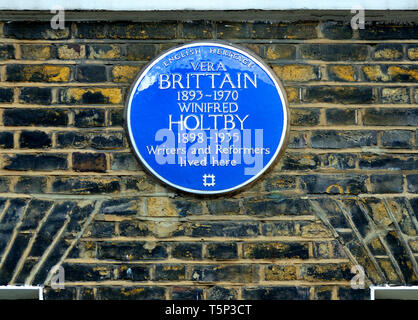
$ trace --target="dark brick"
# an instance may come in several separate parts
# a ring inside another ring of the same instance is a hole
[[[254,265],[235,265],[201,265],[193,267],[190,280],[208,282],[217,282],[224,281],[242,283],[248,283],[257,281],[257,267]]]
[[[107,259],[123,261],[148,260],[153,260],[164,259],[168,257],[167,250],[165,245],[159,243],[135,242],[134,244],[130,243],[114,243],[106,242],[98,244],[97,259]]]
[[[356,110],[354,109],[340,109],[334,108],[336,109],[326,109],[326,118],[327,124],[336,125],[353,125],[357,123],[357,119]]]
[[[74,171],[83,172],[106,172],[106,155],[101,153],[73,153],[72,158],[72,167]]]
[[[1,44],[0,47],[0,60],[4,60],[13,59],[15,58],[15,53],[14,46],[11,44]]]
[[[296,187],[296,178],[292,176],[282,175],[270,175],[270,176],[266,178],[265,185],[265,190],[269,192],[274,191],[295,189]]]
[[[308,215],[312,214],[312,209],[309,201],[305,199],[286,198],[282,196],[278,196],[272,195],[273,196],[256,197],[244,199],[244,206],[248,214],[252,216],[266,216],[289,215]]]
[[[121,236],[132,237],[141,237],[153,235],[152,234],[151,230],[150,232],[149,224],[143,221],[137,221],[128,220],[124,221],[121,221],[119,225],[119,232]]]
[[[101,287],[97,288],[97,298],[100,300],[160,300],[165,299],[165,289],[161,287],[155,287],[151,286],[139,287]]]
[[[74,123],[76,127],[86,128],[89,127],[101,127],[105,126],[105,110],[103,109],[81,109],[79,110],[75,110],[74,113]]]
[[[36,65],[23,64],[19,65],[6,65],[6,75],[7,81],[14,82],[48,82],[52,83],[55,82],[68,82],[70,79],[71,68],[67,66],[51,65]]]
[[[401,130],[393,130],[391,131],[384,131],[382,134],[381,140],[382,146],[390,148],[411,148],[412,146],[412,133],[411,131]]]
[[[56,139],[57,147],[60,148],[78,148],[82,149],[87,147],[90,143],[88,135],[78,132],[74,132],[68,131],[70,132],[61,132],[56,134]]]
[[[100,133],[96,135],[94,135],[91,141],[91,144],[93,148],[100,149],[104,149],[108,150],[113,149],[120,149],[124,147],[124,133],[115,131],[114,132],[108,133]]]
[[[292,259],[308,259],[309,257],[308,243],[302,242],[279,242],[271,243],[262,242],[258,243],[244,243],[243,245],[244,257],[251,259]]]
[[[418,39],[418,31],[415,23],[403,24],[384,23],[374,22],[366,22],[364,29],[359,29],[359,35],[360,39],[373,40],[403,39],[407,39],[410,40],[414,39]]]
[[[327,167],[342,170],[350,169],[354,169],[356,164],[357,155],[351,154],[344,154],[338,153],[336,154],[326,154],[322,155],[322,161],[325,167]]]
[[[303,132],[295,131],[291,131],[290,134],[289,138],[288,147],[291,148],[298,149],[305,148],[307,144],[307,133]]]
[[[106,82],[107,78],[106,71],[106,67],[102,65],[79,65],[77,67],[76,80],[82,82]]]
[[[45,192],[46,191],[47,181],[46,177],[27,176],[25,177],[19,177],[14,188],[14,191],[20,193],[34,194],[37,193],[41,194]]]
[[[22,131],[20,135],[19,142],[21,148],[31,148],[35,149],[42,148],[48,148],[52,146],[52,141],[50,135],[42,131]]]
[[[197,215],[202,214],[202,207],[200,202],[195,201],[191,201],[188,199],[176,198],[173,202],[176,207],[177,211],[178,212],[180,216]],[[147,207],[150,208],[150,205]]]
[[[4,24],[4,34],[6,37],[20,39],[26,39],[33,40],[37,39],[46,40],[67,39],[70,35],[70,31],[68,25],[63,29],[57,29],[55,30],[51,28],[50,22],[28,22],[15,21]]]
[[[10,190],[10,177],[0,177],[0,192],[9,192]],[[2,206],[3,202],[4,201],[0,200],[0,213],[2,209],[3,211],[3,207]]]
[[[7,231],[11,233],[19,219],[23,216],[25,206],[27,205],[27,201],[22,199],[15,198],[9,200],[9,205],[3,213],[3,215],[0,227],[0,231]],[[0,253],[3,248],[1,245],[6,244],[3,242],[5,234],[0,232],[1,237],[0,238]]]
[[[408,191],[414,193],[418,193],[418,175],[416,174],[414,175],[407,175],[407,179]]]
[[[337,40],[342,39],[351,39],[353,36],[353,31],[350,24],[348,23],[336,21],[326,21],[321,24],[321,31],[325,38],[329,39],[333,39]]]
[[[210,300],[237,300],[237,290],[232,288],[226,288],[218,286],[215,286],[208,289],[207,294],[207,299]]]
[[[302,279],[309,281],[319,281],[323,280],[328,281],[347,281],[352,279],[353,275],[350,270],[352,268],[347,264],[305,264],[301,266],[301,273]]]
[[[371,185],[372,192],[377,193],[402,193],[403,187],[403,177],[400,175],[387,174],[383,175],[373,175],[370,177]]]
[[[135,176],[127,176],[122,178],[122,183],[124,184],[127,191],[142,192],[150,192],[154,191],[155,187],[152,182],[148,178],[148,176],[142,175],[139,175]]]
[[[120,265],[118,269],[118,275],[119,273],[118,279],[124,280],[141,281],[145,281],[150,280],[150,267],[148,266],[134,265]]]
[[[315,300],[331,300],[332,298],[332,287],[320,286],[319,287],[315,287],[314,301]]]
[[[377,144],[377,131],[345,131],[323,130],[318,130],[313,132],[311,138],[311,142],[312,148],[330,149],[351,148],[368,146],[372,146]]]
[[[238,257],[237,248],[237,244],[235,243],[211,243],[207,245],[208,258],[210,259],[217,260],[224,260],[237,259]]]
[[[416,283],[416,279],[412,264],[410,260],[410,257],[405,246],[402,244],[402,240],[400,238],[401,235],[394,231],[389,231],[384,238],[386,243],[397,262],[405,279],[406,283]]]
[[[113,109],[109,110],[109,126],[112,126],[119,127],[124,125],[124,110],[122,109]]]
[[[52,93],[50,88],[45,88],[30,87],[26,88],[22,88],[20,92],[19,99],[22,102],[28,104],[35,104],[50,105],[52,101]]]
[[[317,154],[294,153],[286,153],[279,164],[282,170],[303,170],[316,169],[320,167],[320,158]]]
[[[49,287],[43,289],[44,295],[44,299],[47,300],[74,300],[76,297],[76,288],[72,287],[67,287],[63,289],[53,289]]]
[[[291,109],[291,125],[296,126],[313,126],[318,124],[319,122],[320,109],[306,108],[293,108],[295,109]]]
[[[339,86],[312,86],[307,88],[304,100],[307,102],[322,102],[331,103],[354,104],[369,104],[375,101],[372,88],[368,87],[361,87]]]
[[[345,174],[344,176],[338,175],[310,175],[302,176],[301,179],[302,188],[309,193],[319,193],[342,194],[357,194],[367,192],[366,185],[367,176]]]
[[[214,34],[212,23],[208,21],[203,20],[201,21],[186,21],[182,22],[182,27],[183,37],[186,39],[212,39]]]
[[[263,223],[262,228],[262,234],[265,236],[289,236],[294,235],[292,236],[300,235],[300,231],[296,231],[295,224],[293,221],[279,221],[275,222],[267,222]]]
[[[65,240],[60,240],[49,254],[47,259],[43,264],[41,268],[40,268],[33,281],[38,284],[43,283],[45,283],[47,277],[52,268],[58,263],[65,252],[68,248],[69,247],[69,243],[64,241]]]
[[[14,155],[6,155],[4,158],[4,169],[9,170],[25,171],[27,170],[42,171],[63,170],[68,169],[67,156],[62,154],[39,154],[35,155],[29,154],[16,154]]]
[[[156,52],[156,48],[155,45],[143,44],[130,44],[126,49],[125,59],[129,61],[147,61],[151,59],[155,56]]]
[[[111,280],[113,275],[112,269],[110,265],[83,264],[72,264],[64,263],[63,267],[65,271],[65,280],[70,282],[91,281],[100,281]]]
[[[120,181],[114,178],[103,178],[99,179],[83,178],[78,177],[74,178],[70,177],[56,177],[52,184],[52,192],[64,194],[105,194],[114,193],[120,191],[121,187],[119,182]]]
[[[88,217],[90,217],[93,211],[95,203],[93,202],[82,202],[78,204],[77,204],[74,209],[71,215],[71,218],[67,226],[66,232],[65,236],[67,236],[74,233],[72,232],[80,232],[84,226],[84,224],[86,221]]]
[[[67,201],[65,202],[56,203],[47,219],[42,226],[36,238],[29,255],[32,256],[39,257],[44,254],[45,250],[52,242],[64,224],[66,220],[71,213],[76,203]],[[50,254],[48,264],[53,260],[57,258],[56,256]],[[54,251],[57,250],[64,249],[57,244],[54,249]]]
[[[25,283],[26,278],[28,277],[31,271],[38,261],[38,259],[36,259],[28,258],[24,263],[15,281],[15,285],[24,285]],[[45,290],[44,288],[44,299],[46,299]]]
[[[8,103],[13,102],[13,88],[0,88],[0,103]]]
[[[211,215],[217,215],[234,214],[238,214],[240,211],[239,201],[228,199],[214,199],[206,203],[208,210]]]
[[[177,259],[194,260],[200,260],[202,257],[202,245],[198,243],[175,243],[173,245],[171,253],[173,258]]]
[[[418,109],[406,109],[384,108],[380,109],[372,108],[370,109],[368,108],[363,111],[363,123],[367,125],[374,125],[383,126],[387,125],[414,126],[418,126]]]
[[[312,247],[313,245],[313,257],[319,259],[329,259],[330,257],[329,243],[324,241],[325,242],[320,241],[322,242],[317,241],[319,242],[313,242]]]
[[[183,265],[157,265],[155,269],[155,280],[160,281],[178,281],[185,280],[185,266]]]
[[[338,287],[338,296],[340,300],[369,300],[370,298],[370,293],[369,289],[355,289],[342,287]]]
[[[12,149],[14,145],[14,142],[13,133],[9,132],[0,132],[0,148],[3,149]]]
[[[87,236],[95,238],[104,238],[111,237],[115,236],[115,223],[113,222],[101,221],[96,221],[90,225],[89,230],[84,233],[83,236]]]
[[[176,22],[148,22],[126,23],[123,22],[119,23],[114,23],[109,26],[109,37],[113,39],[138,39],[142,40],[151,39],[174,39],[176,36],[178,31],[177,30],[178,27]]]
[[[234,22],[219,22],[216,27],[217,33],[217,37],[221,39],[240,39],[249,38],[250,34],[249,25],[248,23]],[[255,25],[254,28],[258,28]],[[254,29],[253,32],[254,34]]]
[[[247,287],[243,289],[243,298],[249,300],[310,300],[310,292],[309,287],[292,287],[284,286],[282,287],[255,287],[253,288]]]
[[[172,299],[175,300],[202,300],[203,298],[203,289],[199,288],[187,287],[173,287],[172,292]]]
[[[40,221],[52,206],[54,202],[42,200],[32,200],[30,202],[24,218],[20,227],[21,231],[29,230],[33,230],[37,228]],[[27,178],[21,178],[17,184],[21,183],[20,181]],[[14,190],[16,191],[17,186]]]
[[[31,234],[18,234],[14,240],[14,241],[7,256],[2,258],[5,258],[4,262],[0,271],[0,284],[5,285],[9,283],[12,279],[13,273],[16,266],[20,258],[27,246],[31,237]]]
[[[252,28],[250,31],[252,39],[313,39],[317,38],[317,22],[303,21],[299,21],[297,22],[287,23],[257,22],[253,23]],[[241,38],[242,37],[247,38],[246,34],[242,34]],[[229,37],[224,35],[224,38],[235,38],[230,36]],[[218,28],[219,31],[219,25]]]
[[[258,233],[258,223],[249,221],[245,222],[231,222],[217,222],[195,223],[191,225],[190,230],[186,230],[186,234],[195,237],[255,237]]]
[[[18,108],[16,109],[5,109],[3,115],[3,119],[4,125],[9,126],[33,126],[31,125],[40,126],[66,126],[68,122],[67,111],[63,110],[45,109],[40,109]]]
[[[367,59],[368,53],[368,46],[359,44],[304,44],[300,46],[300,53],[302,59],[310,59],[328,61],[363,61]]]
[[[84,287],[77,290],[79,291],[77,299],[80,300],[94,300],[95,298],[94,293],[94,289],[92,288]]]
[[[121,199],[113,199],[104,201],[100,209],[100,213],[107,214],[125,216],[136,215],[140,210],[140,203],[138,200],[130,198],[125,198]]]
[[[135,171],[140,170],[140,166],[138,162],[138,161],[133,154],[129,153],[114,153],[111,162],[111,166],[112,170],[128,170]]]
[[[359,169],[372,169],[379,170],[377,169],[400,170],[416,170],[418,167],[418,156],[401,154],[402,155],[392,154],[381,155],[369,154],[363,154],[359,160]]]
[[[107,34],[107,26],[105,22],[79,22],[81,23],[77,23],[77,28],[76,37],[83,39],[102,39],[106,38]]]

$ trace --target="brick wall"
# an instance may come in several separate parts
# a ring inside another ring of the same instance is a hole
[[[418,279],[418,193],[418,107],[418,27],[416,23],[367,23],[364,30],[352,31],[349,22],[316,19],[314,14],[311,19],[291,23],[238,21],[67,22],[65,30],[52,30],[47,22],[3,21],[0,27],[0,285],[19,284],[45,285],[46,299],[368,299],[368,290],[350,289],[351,267],[360,264],[366,271],[366,284],[416,284]],[[165,187],[141,168],[128,145],[123,121],[124,103],[129,88],[140,69],[160,52],[174,45],[197,39],[223,39],[246,46],[264,59],[283,81],[290,101],[291,135],[288,149],[273,170],[249,188],[233,195],[211,198],[203,198],[180,193]],[[53,290],[49,287],[52,266],[63,266],[65,271],[65,290]]]

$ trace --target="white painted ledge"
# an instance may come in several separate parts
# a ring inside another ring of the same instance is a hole
[[[335,1],[323,0],[214,0],[207,1],[193,0],[87,0],[12,0],[12,1],[0,1],[0,10],[51,10],[57,7],[63,8],[67,10],[97,10],[120,11],[160,11],[183,10],[349,10],[360,6],[367,10],[418,10],[418,0],[339,0]]]

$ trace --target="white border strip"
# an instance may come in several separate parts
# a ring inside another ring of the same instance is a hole
[[[232,45],[228,45],[218,42],[195,41],[188,44],[175,47],[157,57],[141,72],[139,77],[131,88],[130,92],[129,101],[127,106],[126,119],[128,130],[130,143],[134,148],[136,154],[140,159],[143,165],[159,179],[172,187],[188,192],[198,194],[220,194],[230,192],[241,188],[255,180],[263,174],[272,164],[278,156],[282,148],[287,137],[288,124],[287,103],[282,91],[284,89],[276,79],[276,76],[262,63],[255,57],[237,47]],[[158,174],[145,160],[142,156],[137,147],[136,142],[133,137],[130,120],[131,118],[131,106],[133,98],[141,81],[152,67],[157,63],[173,52],[183,49],[196,46],[217,46],[225,48],[229,50],[234,50],[247,57],[254,62],[270,76],[270,78],[274,83],[282,103],[283,113],[283,127],[281,139],[277,148],[274,154],[268,163],[255,175],[241,184],[229,189],[210,191],[205,191],[187,188],[175,184],[167,180]]]
[[[12,285],[9,285],[5,286],[0,286],[0,290],[27,290],[38,291],[38,300],[44,300],[43,297],[43,287],[39,286],[30,286],[24,285],[20,286]]]
[[[68,10],[98,10],[121,11],[158,11],[165,10],[169,11],[174,10],[249,10],[253,9],[258,10],[348,10],[360,6],[369,10],[418,10],[418,2],[415,0],[343,0],[336,1],[318,0],[294,0],[290,1],[268,0],[215,0],[207,1],[185,0],[160,0],[156,1],[142,0],[74,0],[70,1],[66,0],[20,0],[8,1],[1,1],[0,10],[51,10],[57,7],[61,7]]]
[[[388,286],[370,286],[370,299],[372,300],[376,300],[375,297],[375,295],[376,291],[391,290],[418,290],[418,286],[390,286],[386,285]]]

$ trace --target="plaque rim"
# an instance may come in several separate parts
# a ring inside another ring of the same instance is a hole
[[[165,50],[157,55],[150,61],[139,71],[131,85],[126,100],[125,98],[124,115],[125,130],[127,134],[129,144],[140,164],[149,172],[160,181],[170,187],[190,194],[201,195],[220,195],[235,192],[250,185],[256,181],[267,172],[272,169],[274,164],[279,160],[285,151],[289,142],[290,122],[287,93],[281,81],[274,72],[263,59],[247,48],[240,45],[223,40],[196,40],[177,45]],[[229,47],[252,59],[268,74],[275,84],[276,89],[281,99],[284,117],[283,126],[285,126],[282,137],[274,154],[270,160],[257,174],[240,184],[228,189],[216,190],[210,190],[206,191],[197,189],[193,189],[181,186],[171,182],[159,175],[145,160],[137,148],[135,140],[133,138],[130,121],[131,102],[133,98],[133,94],[136,90],[142,77],[158,62],[172,52],[182,48],[192,47],[197,45],[208,46],[214,45],[223,47],[227,49]]]

